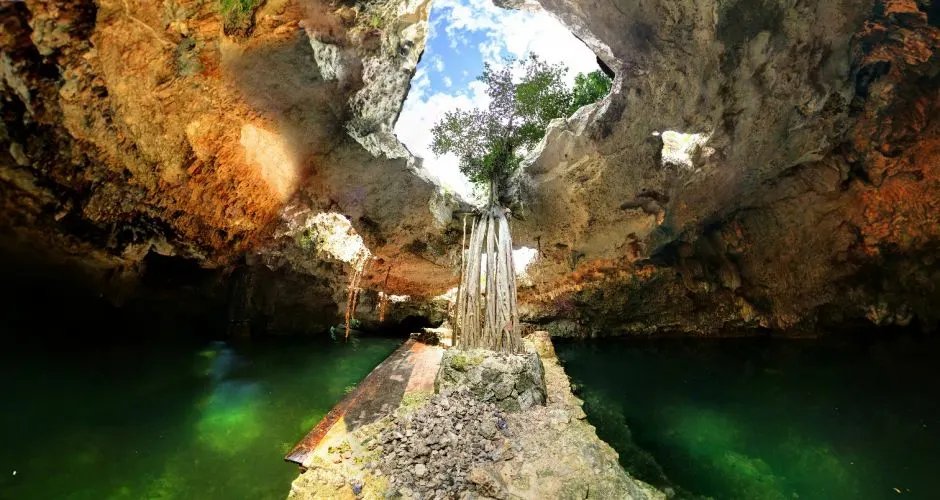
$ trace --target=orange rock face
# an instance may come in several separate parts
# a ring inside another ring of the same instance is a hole
[[[2,118],[0,177],[0,225],[8,244],[40,246],[89,267],[116,270],[122,275],[144,274],[147,256],[155,253],[193,261],[206,268],[230,269],[246,259],[271,271],[304,275],[284,280],[314,280],[321,296],[307,300],[311,309],[339,302],[332,291],[344,289],[349,266],[330,266],[314,248],[300,249],[288,228],[298,213],[338,212],[347,216],[386,267],[369,275],[387,287],[389,293],[438,293],[452,286],[452,272],[410,248],[427,248],[451,221],[432,215],[429,204],[437,189],[413,173],[409,157],[376,158],[346,132],[350,122],[394,120],[376,102],[374,87],[382,87],[392,101],[403,95],[424,41],[414,45],[397,31],[427,22],[427,3],[345,7],[321,0],[269,0],[238,16],[222,12],[218,3],[189,0],[150,2],[134,0],[53,2],[35,1],[2,4]],[[368,25],[371,8],[379,8],[388,21],[384,31]],[[396,81],[380,81],[382,63],[397,68]],[[379,68],[364,76],[364,68]]]
[[[870,52],[860,54],[859,63],[862,67],[887,67],[886,74],[870,86],[868,100],[852,133],[852,142],[857,160],[865,166],[871,185],[859,188],[856,222],[862,234],[865,253],[876,255],[886,248],[902,252],[915,251],[936,240],[940,234],[940,127],[936,120],[940,113],[940,90],[930,73],[936,71],[940,38],[940,30],[930,26],[926,14],[918,10],[914,1],[885,1],[885,19],[868,23],[858,36],[860,45],[871,46]]]
[[[530,270],[536,286],[521,293],[534,321],[564,321],[589,333],[693,333],[713,335],[762,330],[812,331],[826,324],[931,322],[940,226],[940,86],[936,8],[911,0],[806,1],[794,6],[758,1],[729,10],[728,3],[679,1],[609,5],[543,0],[541,4],[566,21],[617,74],[612,96],[549,133],[549,143],[532,169],[538,196],[525,220],[513,225],[517,244],[538,248],[540,259]],[[239,321],[260,316],[291,327],[294,318],[340,314],[350,266],[324,258],[310,243],[308,221],[319,212],[336,212],[347,218],[376,258],[364,270],[363,287],[418,298],[432,297],[456,285],[461,233],[451,202],[421,176],[389,131],[424,42],[404,39],[406,28],[427,20],[429,3],[389,0],[384,12],[399,12],[380,29],[367,23],[374,2],[343,6],[322,0],[268,0],[247,15],[227,16],[214,2],[114,0],[64,2],[29,1],[0,4],[0,224],[5,244],[55,249],[110,279],[145,276],[148,261],[163,255],[223,271],[221,280]],[[708,137],[681,165],[662,161],[665,131]]]

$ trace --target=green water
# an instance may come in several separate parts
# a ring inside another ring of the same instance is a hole
[[[619,451],[623,465],[637,475],[663,487],[671,482],[683,496],[703,495],[721,499],[839,499],[940,498],[940,401],[937,397],[940,378],[936,360],[940,342],[922,338],[898,337],[877,339],[857,338],[846,341],[688,340],[633,341],[617,340],[559,343],[556,351],[586,402],[587,414],[601,436]]]
[[[0,385],[3,401],[0,417],[0,499],[229,499],[284,499],[299,469],[281,458],[341,397],[399,345],[401,339],[363,338],[346,342],[286,340],[232,344],[217,342],[57,348],[56,344],[6,347],[0,353]]]

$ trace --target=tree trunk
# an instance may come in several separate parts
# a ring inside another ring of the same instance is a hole
[[[511,234],[505,209],[495,204],[495,183],[491,183],[490,196],[490,206],[477,217],[472,226],[469,246],[461,274],[461,282],[458,294],[455,320],[458,331],[457,346],[464,349],[482,348],[503,352],[521,352],[522,344],[519,330],[515,274],[512,252]]]

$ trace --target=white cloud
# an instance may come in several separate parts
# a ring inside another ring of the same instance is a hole
[[[487,41],[480,43],[478,47],[484,62],[496,65],[501,63],[503,60],[502,54],[504,47],[504,41],[490,36]]]
[[[429,130],[443,117],[446,112],[461,109],[467,110],[485,107],[489,104],[489,98],[485,93],[485,86],[480,82],[473,81],[466,91],[454,94],[438,93],[416,99],[410,94],[404,105],[395,129],[396,134],[414,155],[424,158],[424,167],[432,177],[437,179],[440,185],[468,199],[472,199],[472,186],[466,178],[459,170],[459,159],[452,154],[436,157],[431,149],[432,136]]]
[[[500,61],[503,49],[513,58],[524,58],[532,51],[550,63],[563,63],[569,67],[571,80],[579,72],[589,72],[597,69],[596,57],[587,47],[554,18],[544,11],[534,12],[504,9],[494,6],[491,0],[436,0],[433,7],[445,11],[445,31],[454,47],[459,39],[465,43],[465,37],[460,33],[467,31],[481,31],[489,38],[479,46],[486,62]]]
[[[435,55],[431,60],[435,70],[439,72],[443,72],[445,68],[444,62],[442,58],[438,55]]]
[[[469,46],[469,38],[461,33],[457,33],[453,35],[448,35],[450,40],[450,46],[456,53],[460,53],[459,46],[465,46],[463,47]]]
[[[445,86],[445,87],[449,88],[453,86],[453,82],[451,78],[447,76],[444,76],[443,79],[442,79]]]
[[[418,100],[423,99],[431,84],[430,79],[425,68],[418,68],[414,76],[411,81],[411,85],[408,96],[408,99],[414,99]]]
[[[433,8],[448,10],[447,25],[445,30],[449,37],[459,31],[474,31],[496,29],[498,22],[498,12],[508,12],[494,6],[491,0],[436,0]]]

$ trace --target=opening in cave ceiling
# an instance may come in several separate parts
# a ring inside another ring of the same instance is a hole
[[[517,10],[496,7],[491,0],[434,0],[430,14],[427,46],[411,83],[411,87],[395,127],[395,133],[411,152],[424,160],[423,166],[431,178],[444,188],[468,200],[480,201],[482,197],[458,168],[458,158],[452,154],[437,156],[431,151],[432,127],[449,111],[483,108],[490,104],[485,85],[477,79],[486,64],[501,66],[511,59],[523,59],[533,53],[549,64],[560,63],[567,67],[566,82],[570,87],[579,73],[589,73],[599,69],[595,54],[553,17],[540,9],[528,8]]]

